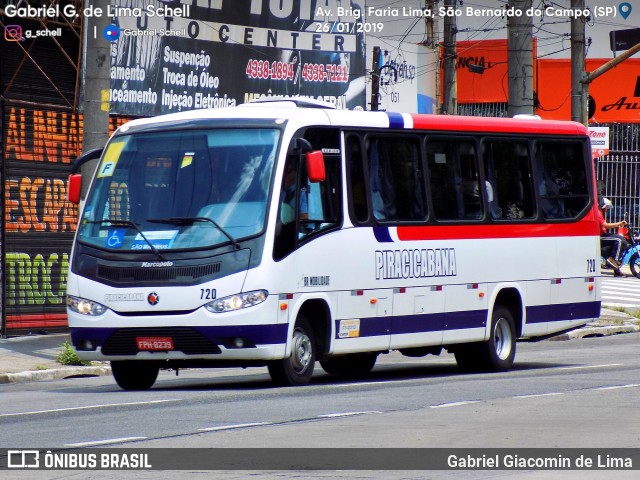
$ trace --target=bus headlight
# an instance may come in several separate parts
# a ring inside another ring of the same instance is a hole
[[[212,313],[220,313],[233,311],[257,305],[265,301],[268,296],[268,292],[265,290],[257,290],[249,292],[232,295],[215,300],[205,305],[205,308]]]
[[[99,316],[105,313],[107,309],[105,306],[93,301],[82,298],[67,295],[67,299],[66,301],[68,308],[77,313],[84,315],[95,316]]]

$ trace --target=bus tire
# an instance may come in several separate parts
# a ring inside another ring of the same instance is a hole
[[[516,350],[516,337],[513,316],[510,310],[502,305],[498,305],[494,308],[492,316],[490,337],[488,341],[459,346],[454,352],[457,364],[463,371],[490,372],[507,371],[513,366]]]
[[[159,366],[153,362],[135,361],[111,361],[111,367],[113,376],[119,386],[124,390],[147,390],[151,388],[156,381],[159,371]]]
[[[478,371],[478,360],[479,356],[477,352],[477,344],[473,343],[474,344],[469,344],[457,346],[454,351],[455,358],[459,369],[465,372],[471,372]]]
[[[268,370],[273,382],[278,385],[285,386],[299,386],[308,384],[313,374],[315,364],[316,352],[316,346],[314,333],[306,317],[300,315],[293,330],[291,355],[287,358],[275,361],[269,363]]]
[[[636,278],[640,278],[640,255],[638,252],[634,252],[629,259],[629,265],[631,272]]]
[[[320,361],[321,366],[326,372],[333,375],[352,376],[361,376],[370,373],[376,362],[378,354],[376,353],[361,353],[357,354],[352,354]]]

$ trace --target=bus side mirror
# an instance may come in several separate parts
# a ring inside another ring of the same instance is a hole
[[[100,158],[104,149],[102,148],[98,148],[87,151],[73,161],[71,173],[75,174],[79,172],[81,167],[86,163],[93,160]]]
[[[326,175],[324,157],[322,151],[317,150],[305,154],[306,158],[307,170],[310,183],[315,183],[322,182],[326,180]]]
[[[77,205],[80,201],[82,182],[82,175],[78,173],[69,175],[67,189],[67,197],[68,201]]]
[[[72,169],[67,182],[67,200],[71,203],[78,205],[81,199],[82,180],[82,176],[80,172],[82,166],[88,162],[100,158],[104,148],[95,148],[83,154],[75,160],[72,165]]]

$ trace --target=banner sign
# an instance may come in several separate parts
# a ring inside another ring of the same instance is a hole
[[[596,124],[609,123],[640,123],[640,59],[629,58],[612,69],[606,72],[589,83],[590,121]],[[538,76],[536,89],[540,104],[537,113],[546,119],[554,119],[567,120],[571,119],[571,61],[567,59],[545,59],[538,62]],[[607,59],[586,59],[586,72],[592,72],[610,60]]]
[[[506,39],[495,40],[457,41],[456,47],[457,100],[459,104],[490,103],[508,102],[508,48]],[[537,55],[537,39],[533,38],[532,55],[534,82],[537,75],[535,59]],[[441,85],[442,93],[444,95],[444,85]],[[441,70],[441,76],[445,71]]]
[[[111,40],[111,113],[141,116],[148,116],[197,109],[233,106],[266,96],[302,96],[330,102],[341,108],[365,107],[364,18],[364,0],[351,0],[349,8],[327,6],[321,2],[304,1],[214,0],[122,0],[112,12],[115,24],[102,33]]]
[[[366,37],[370,52],[373,44],[381,46],[380,73],[380,86],[378,96],[379,110],[396,112],[435,113],[436,81],[436,70],[431,66],[439,64],[438,50],[426,48],[423,46],[407,42],[403,43],[391,39],[387,37],[376,37],[370,34]],[[369,91],[366,98],[370,98],[371,83],[367,85]],[[371,64],[372,60],[368,60],[367,65]]]
[[[592,154],[593,158],[596,158],[610,154],[609,153],[609,127],[597,127],[589,126],[588,128],[591,144]]]

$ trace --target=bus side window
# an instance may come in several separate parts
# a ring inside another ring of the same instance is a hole
[[[430,139],[427,143],[427,159],[429,171],[430,187],[435,218],[439,220],[479,220],[482,216],[481,191],[480,189],[475,144],[470,141],[457,141],[450,138],[444,139]]]
[[[493,187],[493,200],[489,200],[489,211],[492,219],[510,220],[531,219],[535,216],[535,212],[530,165],[529,147],[527,143],[523,142],[500,140],[489,140],[484,143],[484,156],[485,178]]]
[[[363,223],[367,221],[369,217],[369,208],[367,203],[364,160],[361,143],[359,137],[352,135],[347,137],[346,144],[349,171],[350,207],[356,221]]]
[[[575,218],[587,207],[589,201],[587,167],[584,162],[583,145],[577,142],[558,142],[541,143],[536,144],[536,165],[538,172],[538,184],[537,189],[544,219]]]
[[[313,234],[335,227],[342,222],[340,156],[325,155],[326,180],[319,182],[309,182],[305,163],[301,166],[303,179],[301,191],[299,223],[297,233],[298,239],[302,241]]]
[[[395,136],[368,137],[368,146],[369,185],[371,193],[371,202],[374,218],[379,221],[422,221],[426,219],[427,213],[424,188],[423,171],[417,138],[411,135],[401,136]]]
[[[340,161],[340,157],[325,156],[326,180],[322,182],[314,183],[309,182],[306,170],[306,166],[300,155],[294,154],[288,156],[285,165],[279,202],[278,217],[275,233],[273,258],[278,261],[291,253],[297,246],[313,236],[337,226],[341,223]]]

